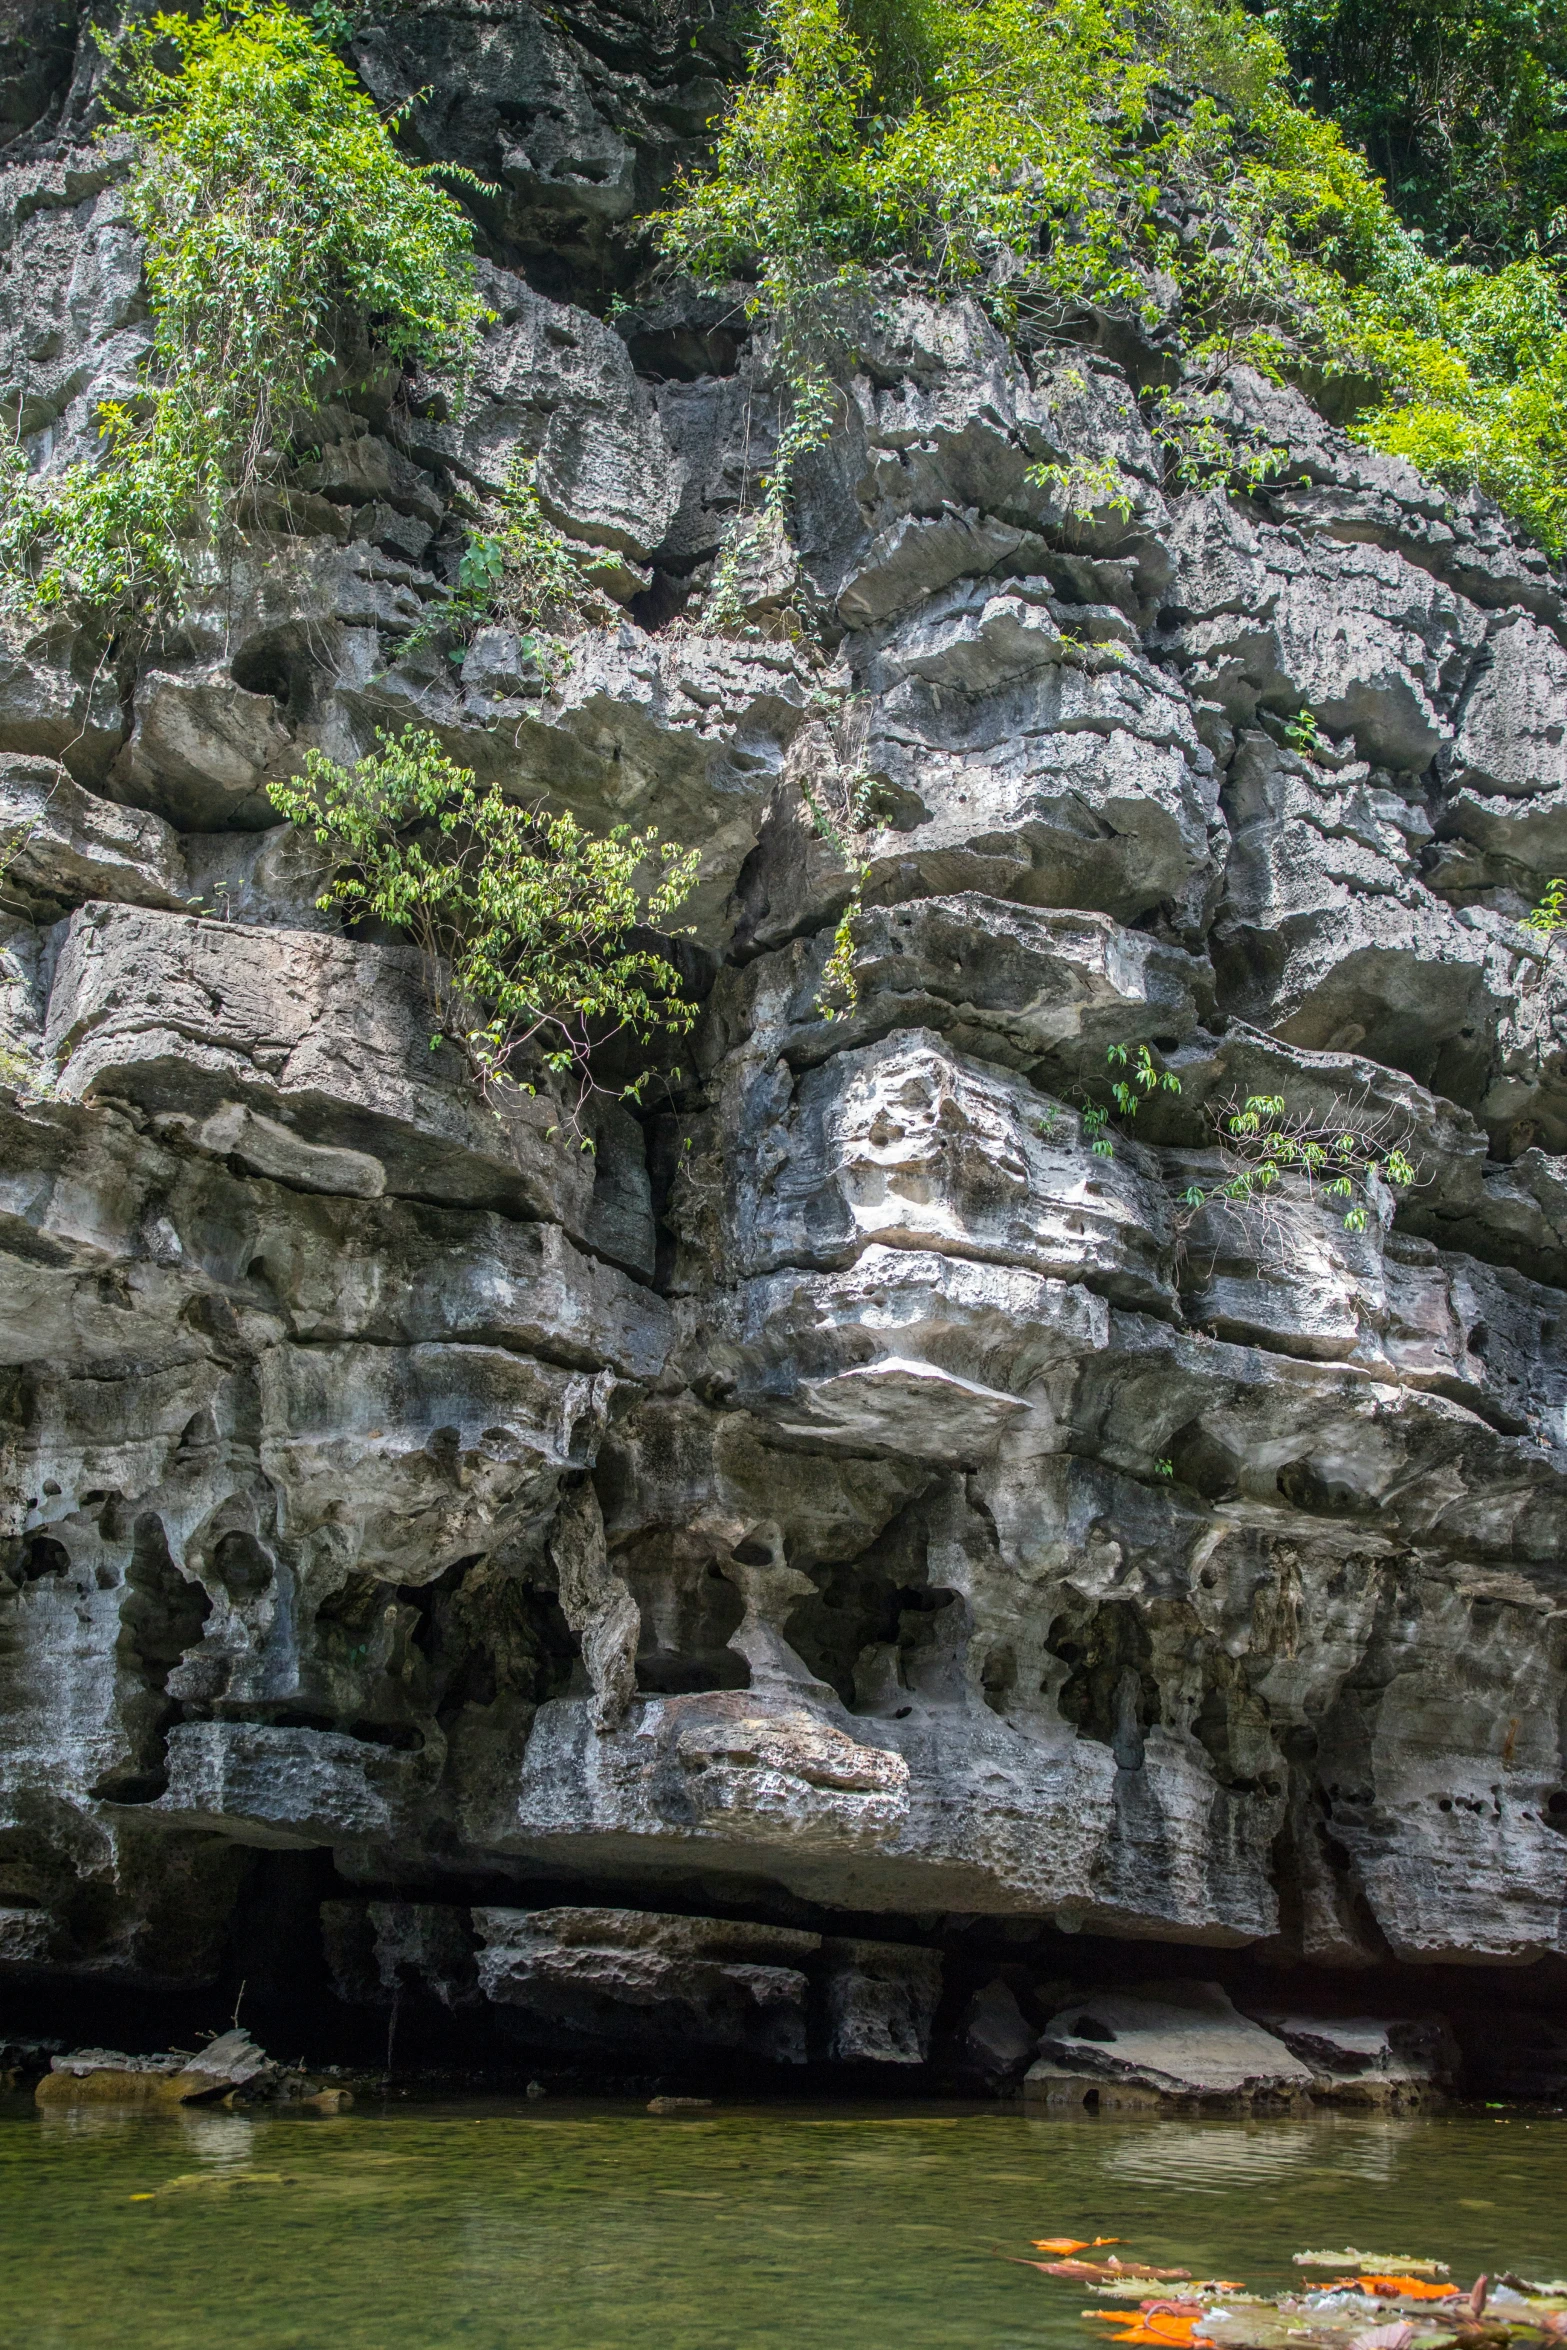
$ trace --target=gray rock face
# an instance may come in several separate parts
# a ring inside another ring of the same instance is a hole
[[[265,1871],[304,1885],[338,1994],[607,2053],[697,2046],[727,2060],[950,2066],[1054,2100],[1418,2101],[1454,2077],[1443,2028],[1373,1999],[1181,1988],[1194,1949],[1241,1969],[1514,1968],[1567,1954],[1567,991],[1558,950],[1519,921],[1567,859],[1562,581],[1488,509],[1353,445],[1297,395],[1238,370],[1210,401],[1215,432],[1291,455],[1252,495],[1183,489],[1104,354],[1015,351],[975,303],[892,291],[857,324],[832,440],[799,460],[791,527],[746,557],[737,634],[703,634],[700,595],[783,422],[773,354],[728,298],[637,285],[624,227],[694,152],[736,60],[707,21],[626,0],[604,9],[404,10],[352,35],[356,66],[424,153],[477,174],[489,326],[461,414],[432,385],[341,387],[294,488],[293,520],[197,570],[180,629],[136,647],[63,616],[0,641],[0,1976],[194,1988],[228,1969]],[[562,1147],[549,1088],[483,1093],[454,1047],[430,1048],[428,977],[408,944],[339,928],[319,859],[268,798],[314,748],[348,760],[407,723],[519,798],[700,850],[685,958],[701,1021],[636,1111],[604,1096],[586,1153]],[[0,50],[0,397],[40,469],[86,455],[98,403],[132,384],[151,331],[118,150],[92,142],[95,58]],[[453,661],[419,634],[473,510],[523,460],[613,609],[550,661],[497,623]],[[1408,1148],[1415,1186],[1370,1185],[1364,1222],[1296,1175],[1244,1202],[1222,1120],[1253,1098]],[[1169,1946],[1142,1989],[1036,2000],[1021,1952],[1081,1933]],[[1087,517],[1062,509],[1049,466],[1114,463],[1126,496]],[[854,1002],[826,982],[853,872]]]
[[[1459,2054],[1451,2033],[1440,2017],[1390,2021],[1372,2017],[1328,2018],[1272,2013],[1257,2018],[1298,2058],[1311,2068],[1313,2094],[1331,2096],[1336,2102],[1399,2110],[1429,2102],[1453,2086],[1459,2071]]]
[[[684,2046],[747,2053],[777,2065],[805,2062],[807,1982],[799,1966],[820,1948],[817,1935],[781,1929],[630,1911],[561,1909],[534,1911],[488,1908],[473,1913],[481,1944],[477,1969],[484,1994],[503,2008],[522,2011],[533,2022],[646,2050]]]
[[[826,2055],[834,2062],[920,2064],[930,2056],[932,2028],[941,1987],[942,1965],[939,1953],[903,1945],[861,1940],[828,1941],[823,1945],[829,1968],[825,1985],[829,2033]]]
[[[1286,2101],[1309,2090],[1314,2074],[1285,2042],[1239,2014],[1217,1983],[1170,1981],[1137,1993],[1101,1992],[1071,2005],[1050,2020],[1040,2044],[1041,2058],[1026,2076],[1025,2096],[1046,2105],[1078,2103],[1091,2096],[1104,2107],[1221,2102],[1225,2104]]]

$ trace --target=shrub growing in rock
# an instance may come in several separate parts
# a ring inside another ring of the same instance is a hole
[[[667,923],[693,887],[699,855],[621,826],[595,837],[570,817],[518,805],[447,758],[434,736],[410,728],[349,768],[312,751],[302,780],[271,787],[279,812],[314,835],[340,868],[321,905],[406,930],[421,951],[437,1033],[458,1043],[487,1094],[507,1077],[530,1086],[543,1071],[560,1082],[566,1129],[583,1148],[593,1147],[581,1123],[590,1094],[606,1089],[639,1100],[648,1072],[615,1089],[603,1088],[597,1076],[605,1046],[622,1037],[646,1049],[658,1035],[688,1032],[697,1014],[675,968],[644,932]]]
[[[1270,372],[1297,366],[1376,387],[1351,429],[1460,490],[1478,484],[1555,553],[1567,544],[1567,436],[1562,427],[1567,340],[1555,277],[1535,258],[1497,272],[1431,260],[1340,129],[1294,101],[1285,53],[1270,29],[1231,0],[1145,0],[1132,11],[1081,0],[766,0],[748,79],[731,100],[707,175],[688,179],[660,225],[665,254],[702,277],[744,279],[780,337],[780,377],[796,403],[819,398],[827,352],[852,340],[852,309],[872,270],[913,272],[939,288],[974,288],[1005,327],[1047,339],[1093,304],[1175,326],[1199,378],[1244,358]]]
[[[541,678],[547,681],[565,660],[563,640],[585,626],[609,621],[615,608],[590,579],[576,551],[543,511],[536,486],[534,465],[519,450],[513,454],[500,497],[485,508],[479,521],[469,527],[454,586],[433,604],[400,649],[402,659],[435,639],[448,639],[449,658],[460,664],[465,644],[483,627],[497,622],[517,631],[523,652],[535,657]]]
[[[1388,1116],[1369,1120],[1352,1106],[1336,1101],[1325,1119],[1291,1108],[1283,1096],[1269,1095],[1228,1101],[1211,1113],[1226,1168],[1225,1180],[1209,1192],[1192,1185],[1183,1198],[1193,1210],[1212,1200],[1245,1209],[1270,1206],[1290,1177],[1297,1178],[1312,1202],[1320,1196],[1342,1208],[1343,1228],[1351,1232],[1365,1231],[1378,1185],[1397,1192],[1416,1183],[1416,1168],[1409,1155],[1411,1136],[1407,1126]]]
[[[118,122],[136,146],[130,215],[143,234],[155,336],[152,366],[136,398],[101,410],[102,457],[35,480],[12,450],[0,491],[0,582],[11,605],[78,602],[122,615],[148,599],[168,601],[185,575],[187,542],[240,516],[246,496],[281,473],[288,442],[318,406],[341,353],[360,345],[392,362],[415,361],[462,376],[479,322],[466,217],[427,168],[403,158],[375,105],[309,22],[273,0],[238,0],[201,16],[163,15],[129,26],[117,45]]]

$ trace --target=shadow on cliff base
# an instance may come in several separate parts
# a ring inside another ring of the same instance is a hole
[[[1462,2054],[1459,2095],[1560,2101],[1567,2097],[1567,1962],[1550,1958],[1527,1968],[1381,1966],[1349,1971],[1269,1964],[1246,1952],[1075,1936],[1009,1919],[921,1919],[917,1945],[941,1950],[943,1981],[925,2063],[826,2062],[816,2033],[803,2061],[778,2061],[778,2049],[702,2049],[689,2035],[606,2012],[585,2029],[473,1998],[446,2001],[415,1979],[377,1986],[373,1999],[344,2000],[323,1940],[323,1906],[363,1903],[367,1889],[344,1883],[323,1853],[258,1853],[249,1869],[219,1978],[204,1987],[163,1988],[68,1975],[11,1978],[0,1990],[0,2041],[39,2039],[144,2052],[192,2043],[239,2020],[275,2056],[372,2072],[410,2089],[443,2077],[515,2093],[534,2080],[553,2092],[741,2095],[754,2098],[1016,2095],[1034,2038],[1065,2000],[1195,1978],[1220,1984],[1242,2012],[1276,2010],[1321,2017],[1444,2018]],[[455,1919],[488,1902],[515,1909],[561,1902],[563,1888],[465,1882],[442,1890]],[[793,1913],[790,1924],[837,1936],[915,1941],[909,1921]],[[1012,2053],[987,2051],[975,2018],[999,2011],[1014,2019]],[[625,1902],[625,1889],[572,1887],[568,1901]]]

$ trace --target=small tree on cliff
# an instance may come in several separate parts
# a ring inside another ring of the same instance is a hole
[[[487,1095],[503,1079],[529,1084],[544,1070],[561,1085],[566,1129],[583,1148],[593,1147],[581,1123],[590,1095],[607,1090],[639,1100],[649,1072],[611,1090],[595,1074],[606,1046],[621,1037],[648,1048],[659,1034],[685,1034],[697,1015],[673,964],[640,932],[665,926],[693,887],[700,855],[622,826],[596,837],[570,817],[519,805],[446,757],[434,735],[406,728],[400,736],[379,735],[380,750],[348,768],[312,751],[301,781],[271,787],[279,813],[312,834],[340,868],[320,904],[405,929],[420,950],[437,1033],[461,1046]]]
[[[233,0],[202,15],[165,14],[129,26],[114,44],[115,129],[130,134],[136,156],[128,209],[143,237],[154,337],[150,361],[133,395],[99,407],[100,456],[35,479],[18,445],[0,453],[0,609],[76,604],[124,618],[177,601],[192,542],[234,526],[257,487],[283,478],[290,439],[319,406],[343,351],[443,369],[461,383],[483,313],[474,289],[469,221],[433,176],[472,177],[405,159],[373,101],[308,21],[274,0]]]

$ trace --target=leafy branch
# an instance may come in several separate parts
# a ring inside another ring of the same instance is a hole
[[[834,848],[852,880],[852,889],[835,929],[831,951],[822,972],[815,1003],[817,1011],[828,1021],[847,1016],[858,1007],[859,989],[854,963],[856,949],[853,925],[863,906],[863,889],[872,869],[859,853],[853,836],[865,831],[874,823],[880,787],[878,780],[862,768],[839,776],[842,807],[835,817],[808,778],[801,777],[801,793],[816,833]]]
[[[1206,395],[1165,391],[1158,396],[1152,411],[1152,435],[1165,451],[1177,482],[1184,487],[1204,490],[1237,488],[1252,493],[1288,468],[1290,452],[1249,427],[1231,433],[1222,428]]]
[[[1353,1233],[1366,1231],[1377,1185],[1401,1191],[1417,1182],[1416,1168],[1409,1154],[1413,1130],[1395,1112],[1367,1122],[1337,1101],[1326,1120],[1289,1108],[1283,1095],[1254,1095],[1226,1101],[1211,1113],[1229,1171],[1225,1180],[1209,1190],[1193,1184],[1181,1197],[1192,1212],[1213,1201],[1244,1209],[1259,1206],[1280,1194],[1287,1178],[1296,1177],[1313,1203],[1320,1196],[1344,1207],[1343,1228]]]
[[[1024,478],[1034,486],[1044,489],[1066,513],[1080,520],[1088,520],[1100,512],[1111,511],[1126,521],[1134,510],[1134,497],[1118,464],[1111,458],[1098,459],[1078,456],[1066,462],[1040,462],[1028,467]]]
[[[1551,881],[1538,904],[1523,918],[1521,926],[1544,938],[1548,945],[1557,933],[1567,928],[1567,879],[1559,877]]]
[[[603,837],[588,833],[570,816],[518,805],[447,758],[434,736],[408,727],[399,737],[379,733],[380,750],[347,768],[311,751],[303,779],[270,787],[279,813],[311,834],[340,868],[320,902],[353,920],[371,919],[405,929],[419,949],[436,1030],[430,1047],[448,1037],[460,1047],[488,1100],[503,1079],[532,1091],[544,1071],[565,1088],[565,1128],[585,1151],[594,1147],[582,1124],[590,1095],[608,1091],[595,1072],[604,1047],[624,1035],[646,1049],[659,1033],[688,1033],[697,1014],[673,965],[637,933],[666,925],[694,885],[700,855],[620,825]],[[618,1090],[619,1098],[641,1101],[647,1069]]]
[[[1134,1120],[1144,1099],[1158,1092],[1178,1094],[1183,1090],[1178,1075],[1159,1066],[1147,1044],[1116,1043],[1107,1048],[1107,1066],[1129,1072],[1125,1077],[1110,1082],[1113,1105],[1086,1103],[1081,1110],[1082,1125],[1092,1154],[1113,1159],[1116,1153],[1108,1131],[1111,1115],[1118,1114],[1124,1121]]]

